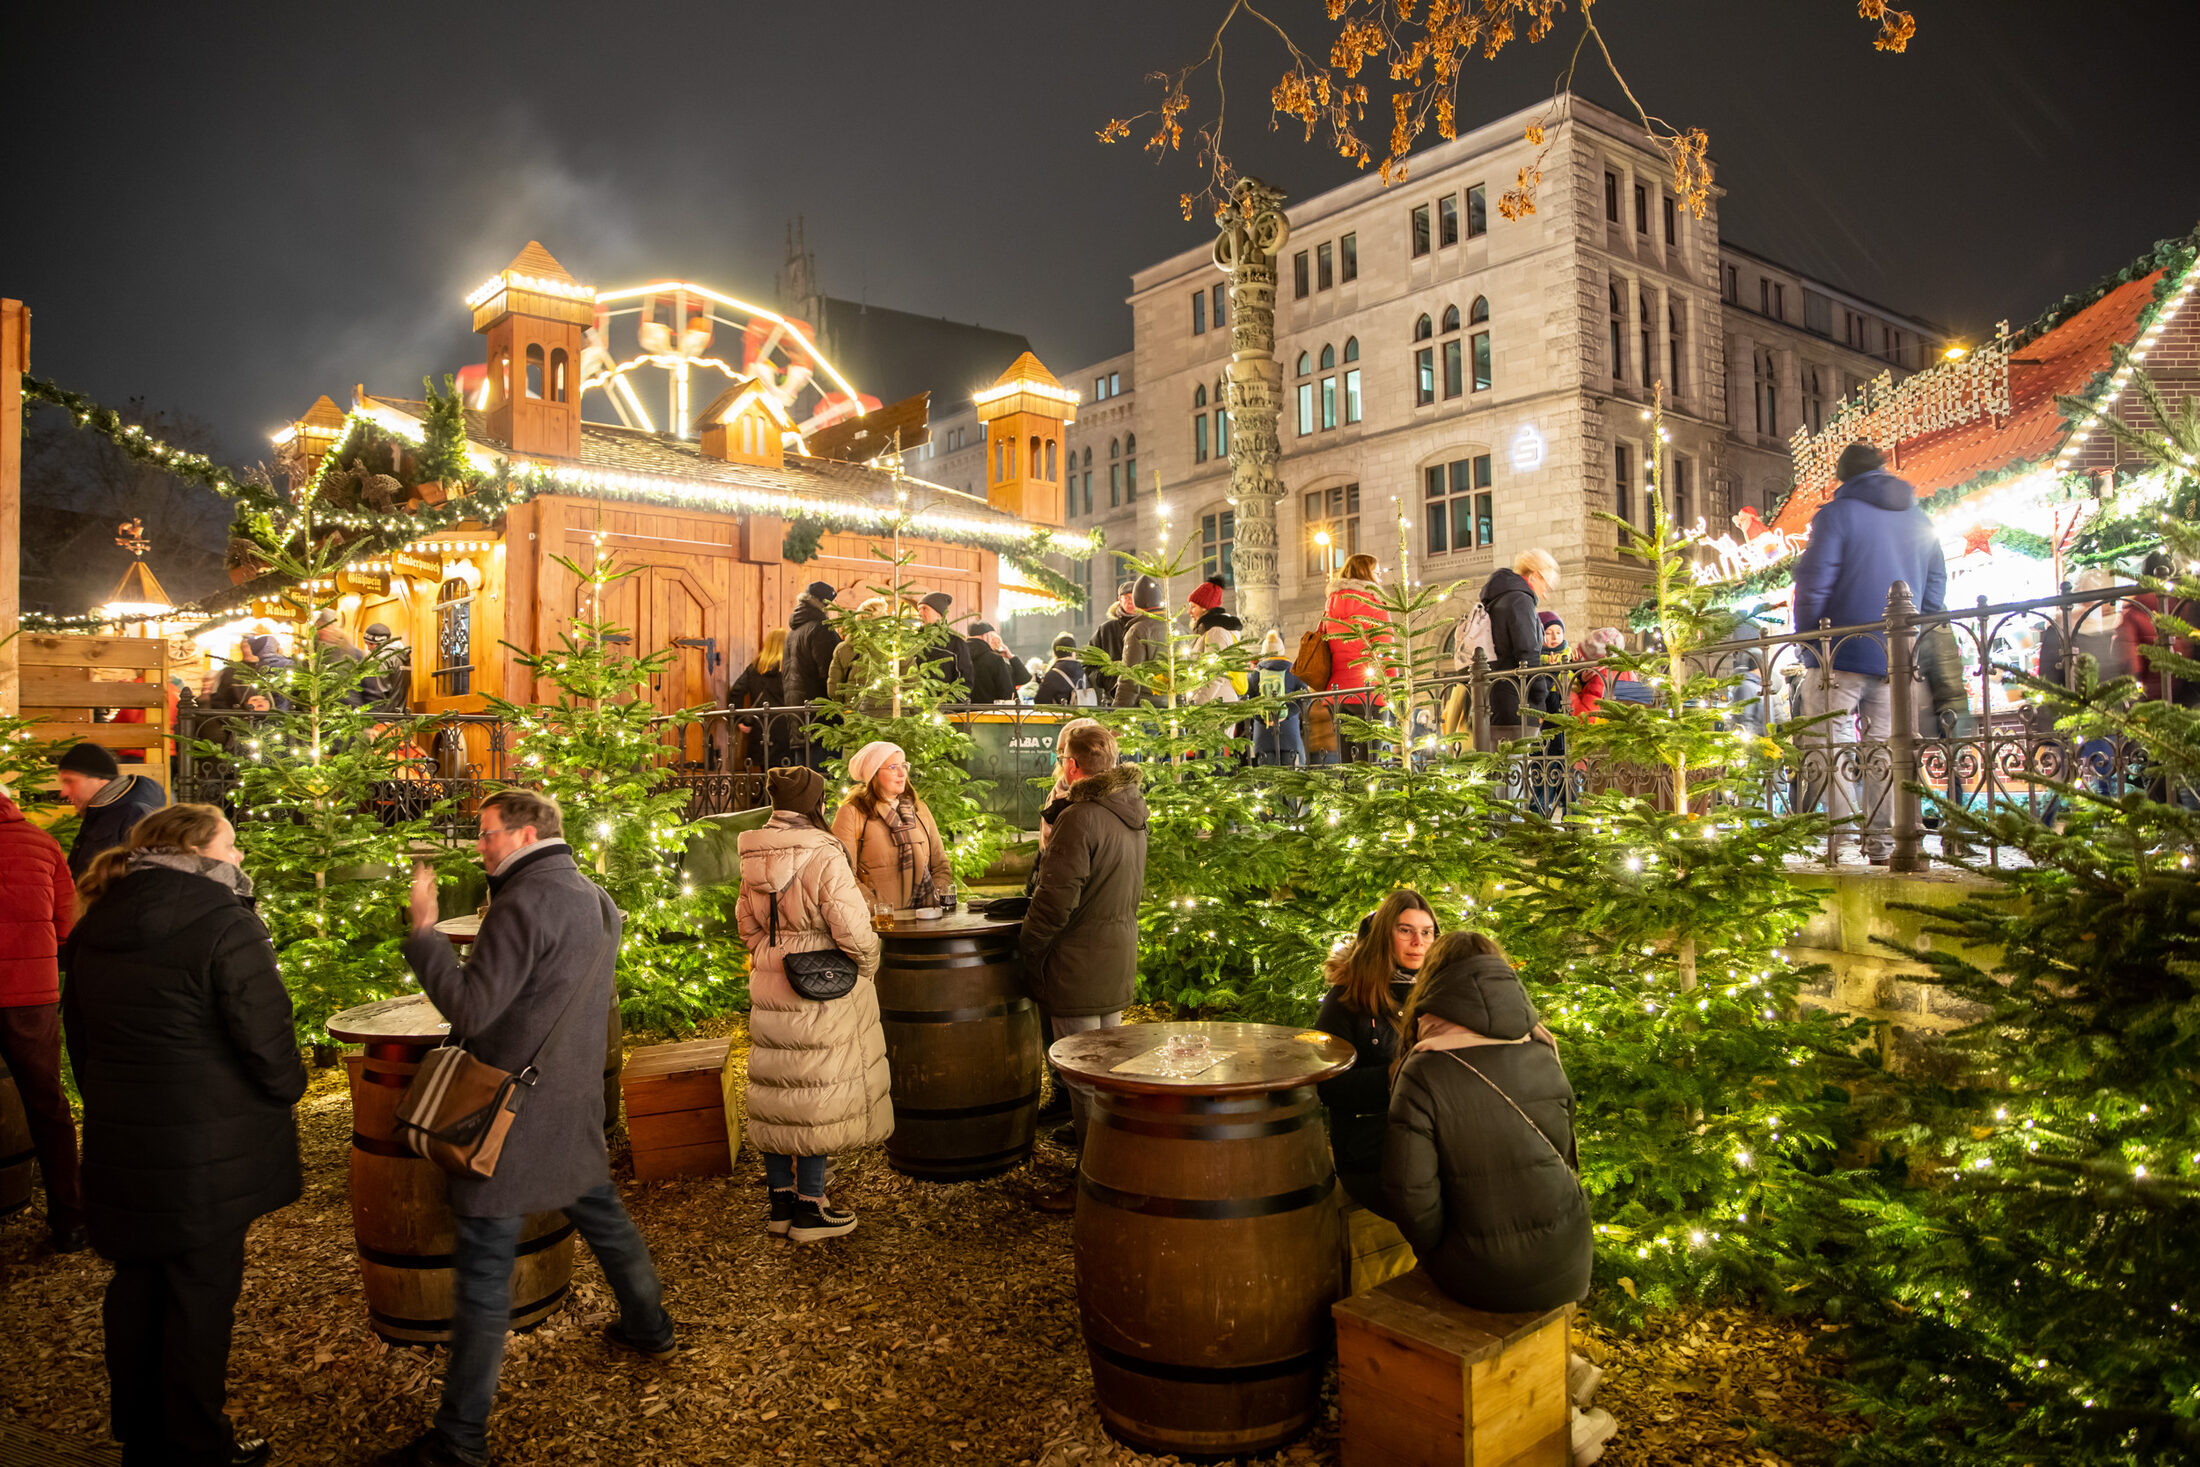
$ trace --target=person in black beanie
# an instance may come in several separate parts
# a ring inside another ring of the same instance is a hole
[[[159,784],[146,776],[123,776],[112,752],[93,743],[79,743],[65,752],[57,763],[57,786],[82,818],[68,857],[71,876],[80,879],[97,854],[127,844],[130,830],[146,815],[167,805],[167,796]]]
[[[924,662],[935,665],[936,676],[959,685],[966,697],[975,699],[975,676],[970,642],[950,626],[946,627],[946,641],[923,653]],[[952,596],[944,591],[934,591],[920,599],[918,611],[920,621],[927,625],[944,622],[954,606]]]
[[[1016,690],[1029,679],[1029,674],[1005,648],[995,628],[990,623],[978,622],[972,625],[966,643],[972,666],[971,701],[975,703],[1010,703],[1016,701]]]
[[[1036,705],[1067,706],[1077,703],[1077,694],[1090,686],[1087,667],[1077,658],[1077,643],[1073,634],[1065,633],[1056,638],[1052,646],[1053,664],[1040,680],[1034,699]]]
[[[783,695],[788,707],[805,707],[826,696],[829,669],[842,638],[829,622],[828,611],[838,593],[828,582],[816,581],[805,588],[791,614],[781,665]],[[803,762],[811,767],[821,767],[827,751],[813,740],[806,745],[807,755]]]

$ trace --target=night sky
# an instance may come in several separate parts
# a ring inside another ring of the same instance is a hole
[[[130,396],[211,421],[232,457],[259,458],[269,432],[325,392],[344,403],[355,381],[395,394],[480,355],[460,297],[537,236],[581,278],[607,286],[678,274],[769,302],[788,217],[802,213],[827,293],[1024,332],[1058,370],[1129,346],[1128,273],[1212,233],[1179,217],[1175,196],[1198,183],[1188,157],[1156,167],[1133,145],[1099,146],[1094,129],[1153,97],[1142,74],[1196,55],[1225,0],[1132,0],[1112,5],[964,3],[721,4],[692,5],[27,6],[0,22],[13,105],[0,288],[34,308],[33,370],[112,403]],[[2200,218],[2200,110],[2192,106],[2189,0],[1911,0],[1921,31],[1908,56],[1876,54],[1850,0],[1602,0],[1595,11],[1639,96],[1669,120],[1711,132],[1727,239],[1967,333],[2022,320]],[[1233,33],[1240,161],[1302,198],[1349,176],[1335,157],[1265,128],[1275,51],[1249,28]],[[1474,123],[1546,97],[1574,32],[1470,70],[1461,117]],[[1319,0],[1276,0],[1313,35]],[[1617,89],[1595,76],[1580,89],[1609,103]]]

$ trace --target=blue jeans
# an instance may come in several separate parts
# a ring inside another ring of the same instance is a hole
[[[460,1454],[487,1460],[487,1425],[496,1393],[511,1315],[510,1278],[523,1218],[456,1218],[454,1337],[435,1428]],[[630,1337],[642,1347],[661,1347],[673,1337],[673,1323],[662,1306],[659,1280],[645,1242],[609,1182],[571,1202],[563,1209],[598,1260],[620,1306],[620,1322]]]
[[[825,1177],[828,1158],[822,1155],[797,1157],[776,1153],[764,1152],[763,1157],[768,1188],[776,1191],[795,1190],[798,1196],[814,1200],[821,1199],[825,1192]]]

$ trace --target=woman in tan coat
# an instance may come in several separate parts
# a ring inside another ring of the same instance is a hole
[[[869,897],[899,910],[931,904],[930,898],[952,890],[953,880],[946,847],[931,813],[910,786],[908,761],[903,750],[892,742],[876,741],[864,746],[849,761],[849,772],[855,786],[835,816],[831,830],[845,848],[859,883]]]
[[[839,1236],[856,1228],[854,1214],[832,1207],[823,1190],[830,1152],[883,1142],[893,1131],[887,1060],[875,987],[880,942],[871,926],[867,904],[822,816],[824,777],[811,769],[774,768],[766,777],[774,813],[767,826],[738,836],[741,869],[739,931],[751,954],[748,1113],[750,1136],[764,1156],[771,1208],[769,1230],[801,1243]],[[784,955],[836,948],[857,960],[855,989],[840,998],[816,1002],[797,995],[784,973]]]

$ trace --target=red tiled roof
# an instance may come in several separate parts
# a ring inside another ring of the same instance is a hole
[[[2011,414],[2001,420],[1986,418],[1905,441],[1889,457],[1889,467],[1916,487],[1921,499],[2014,465],[2054,456],[2072,430],[2056,406],[2056,397],[2080,394],[2096,374],[2110,367],[2112,343],[2132,344],[2138,334],[2138,317],[2150,303],[2163,272],[2157,271],[2113,288],[2099,300],[2012,352],[2010,367]],[[1798,490],[1782,508],[1775,525],[1792,532],[1801,530],[1835,487],[1828,485],[1814,494]]]

